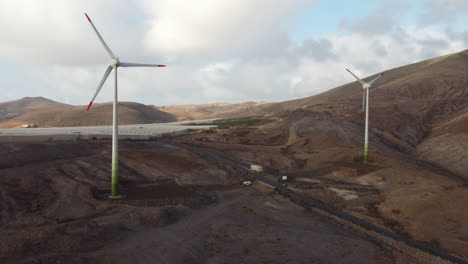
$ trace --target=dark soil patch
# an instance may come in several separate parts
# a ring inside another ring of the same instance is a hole
[[[124,186],[121,191],[125,196],[124,200],[128,200],[132,201],[139,200],[149,200],[172,199],[187,199],[191,198],[200,199],[204,196],[200,193],[189,187],[179,185],[173,182],[165,182],[161,183],[144,184],[133,186]],[[94,190],[93,193],[95,198],[99,200],[105,200],[110,192],[109,188],[104,190]]]
[[[356,171],[358,175],[362,175],[366,174],[382,169],[383,167],[370,163],[356,162],[343,162],[340,161],[336,162],[329,162],[329,164],[331,164],[335,166],[337,166],[356,169]]]

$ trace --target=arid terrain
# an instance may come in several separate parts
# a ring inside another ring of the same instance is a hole
[[[14,101],[0,103],[0,128],[12,128],[30,124],[40,127],[60,127],[83,126],[103,126],[112,124],[112,103],[94,104],[90,110],[86,112],[86,106],[74,106],[59,103],[40,97],[34,98],[25,98]],[[177,121],[177,117],[169,113],[160,111],[153,107],[137,103],[129,102],[119,102],[119,124],[133,124],[156,123],[170,122]]]
[[[187,141],[198,141],[200,146],[221,151],[239,159],[264,166],[276,177],[287,174],[295,179],[289,186],[301,192],[339,207],[348,212],[406,235],[464,257],[468,257],[468,153],[468,121],[466,109],[468,102],[468,51],[454,54],[387,71],[371,94],[370,113],[370,164],[361,164],[364,127],[360,114],[361,89],[357,82],[333,89],[320,95],[293,101],[267,105],[257,113],[265,116],[262,124],[227,127],[187,137]]]
[[[61,103],[41,97],[26,97],[18,100],[0,103],[0,128],[13,128],[28,124],[40,127],[59,127],[82,126],[100,126],[111,125],[112,117],[112,103],[95,103],[89,111],[85,111],[87,106],[74,106]],[[159,107],[131,102],[119,102],[119,124],[136,124],[159,123],[225,117],[231,117],[248,116],[249,113],[261,109],[261,107],[270,103],[262,102],[230,103],[221,103],[190,105],[181,105],[165,106]]]
[[[129,263],[321,263],[418,263],[414,259],[301,207],[257,182],[248,187],[241,184],[247,175],[229,166],[194,152],[186,146],[194,146],[250,164],[262,165],[266,171],[261,174],[275,181],[282,175],[289,176],[288,188],[398,234],[421,242],[437,250],[468,260],[468,100],[468,51],[453,54],[386,71],[370,94],[370,163],[362,164],[364,126],[360,111],[362,89],[356,81],[316,96],[278,103],[249,103],[243,107],[216,106],[220,110],[204,111],[202,106],[190,106],[159,108],[175,119],[187,119],[212,117],[239,118],[255,117],[259,122],[248,124],[242,122],[156,141],[123,141],[121,147],[121,166],[122,188],[127,198],[115,202],[104,199],[110,184],[110,141],[91,141],[0,144],[2,155],[0,159],[0,259],[2,263]],[[26,112],[6,122],[32,113]]]
[[[105,199],[110,183],[110,143],[105,141],[86,142],[11,143],[1,145],[2,155],[0,159],[0,259],[1,263],[252,263],[412,263],[412,260],[353,232],[342,228],[288,201],[270,191],[266,193],[259,186],[244,187],[240,183],[244,176],[226,166],[204,159],[198,155],[168,141],[138,142],[124,142],[121,147],[121,168],[122,190],[127,196],[125,200],[111,201]]]
[[[229,117],[248,116],[248,114],[262,108],[262,106],[270,104],[266,102],[246,102],[244,103],[218,103],[206,104],[184,105],[175,105],[158,107],[159,110],[170,113],[176,116],[181,120],[192,120],[213,118],[224,117],[224,118]]]

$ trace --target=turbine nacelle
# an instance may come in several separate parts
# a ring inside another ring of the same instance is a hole
[[[114,68],[118,67],[120,63],[119,58],[115,58],[110,61],[110,65],[113,69]]]
[[[364,90],[371,88],[372,84],[376,81],[382,76],[383,76],[383,73],[380,74],[376,77],[370,81],[368,82],[363,81],[363,80],[358,77],[352,72],[348,69],[346,69],[362,86]]]

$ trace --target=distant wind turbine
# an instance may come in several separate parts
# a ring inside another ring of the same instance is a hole
[[[363,90],[363,94],[362,109],[361,115],[364,115],[364,111],[365,113],[365,129],[364,150],[364,158],[363,162],[366,163],[368,162],[368,134],[369,112],[369,90],[373,83],[377,80],[382,76],[384,75],[383,73],[379,74],[379,75],[369,82],[365,82],[359,78],[353,73],[348,69],[346,69],[349,73],[355,77],[362,86]]]
[[[113,69],[115,70],[115,84],[114,88],[113,109],[113,119],[112,142],[112,168],[111,189],[111,193],[110,198],[118,199],[122,197],[119,191],[119,179],[118,156],[118,120],[117,77],[117,67],[165,67],[165,65],[155,64],[130,63],[126,62],[121,62],[114,54],[105,42],[100,34],[87,14],[85,12],[85,15],[102,44],[111,58],[110,64],[107,68],[102,79],[97,88],[87,108],[89,110],[107,78]]]

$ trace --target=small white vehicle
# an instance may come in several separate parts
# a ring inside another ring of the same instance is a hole
[[[249,186],[253,183],[252,182],[247,180],[248,181],[243,181],[243,185],[248,186]]]

